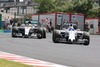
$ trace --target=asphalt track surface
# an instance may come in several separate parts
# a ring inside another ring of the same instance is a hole
[[[81,45],[77,44],[73,44],[59,43],[53,43],[52,40],[52,34],[48,33],[47,36],[47,38],[45,39],[28,38],[13,38],[10,36],[10,32],[9,34],[7,33],[0,33],[0,51],[2,51],[15,54],[24,56],[32,58],[41,60],[50,62],[59,64],[68,66],[73,67],[100,67],[100,35],[92,35],[90,36],[91,40],[90,45],[88,46]]]

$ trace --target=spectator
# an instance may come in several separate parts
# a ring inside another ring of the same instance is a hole
[[[100,21],[99,19],[98,26],[98,30],[100,34]]]
[[[51,31],[55,30],[54,29],[52,25],[52,19],[50,19],[50,23]]]
[[[88,22],[86,22],[85,25],[85,31],[89,32],[89,30],[90,30],[88,26],[89,26]]]
[[[47,25],[47,29],[50,33],[51,32],[51,28],[50,23],[52,24],[48,18],[45,19]]]
[[[10,19],[10,24],[14,23],[13,22],[13,18]]]
[[[9,15],[5,20],[5,29],[7,29],[9,24],[10,24],[10,20]]]
[[[52,28],[52,19],[50,19],[50,25]]]
[[[77,26],[78,29],[79,27],[79,23],[77,19],[75,23]]]
[[[7,29],[10,30],[11,30],[12,26],[9,22]]]

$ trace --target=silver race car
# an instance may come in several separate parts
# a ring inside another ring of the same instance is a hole
[[[43,28],[39,26],[36,24],[22,24],[19,26],[17,26],[16,23],[13,27],[12,25],[12,35],[11,33],[12,37],[22,36],[23,37],[30,37],[34,36],[38,38],[39,39],[46,38],[46,32],[45,28]]]
[[[54,30],[53,32],[52,39],[54,43],[58,43],[63,41],[71,44],[73,43],[77,43],[85,45],[89,45],[90,41],[89,33],[84,31],[79,31],[81,30],[77,29],[77,25],[75,24],[66,24],[65,26],[64,24],[62,30]]]

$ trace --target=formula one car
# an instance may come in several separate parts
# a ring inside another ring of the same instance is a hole
[[[63,41],[71,44],[73,43],[77,43],[87,45],[89,45],[90,41],[89,33],[88,33],[84,31],[79,31],[81,30],[77,29],[77,25],[75,24],[66,24],[66,26],[65,24],[61,30],[54,30],[53,32],[52,39],[54,43],[58,43]]]
[[[29,24],[25,23],[27,24],[22,24],[19,26],[16,25],[16,24],[12,26],[12,35],[11,33],[12,37],[22,36],[23,37],[30,37],[35,36],[39,39],[46,38],[46,33],[45,28],[43,28],[39,26],[36,24]]]

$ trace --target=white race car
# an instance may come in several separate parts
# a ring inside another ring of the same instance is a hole
[[[62,30],[54,30],[53,32],[52,39],[54,43],[58,43],[64,41],[68,43],[78,43],[86,45],[89,45],[90,41],[90,37],[88,32],[82,31],[81,32],[78,28],[77,30],[77,26],[74,24],[69,24],[71,25],[67,24],[66,23],[66,27],[65,25]],[[67,29],[66,30],[66,28],[67,28]]]
[[[20,36],[25,37],[30,37],[35,36],[39,39],[46,38],[46,33],[45,28],[43,28],[39,26],[36,24],[22,24],[19,26],[13,26],[12,29],[12,35],[11,33],[12,37],[15,37]]]

